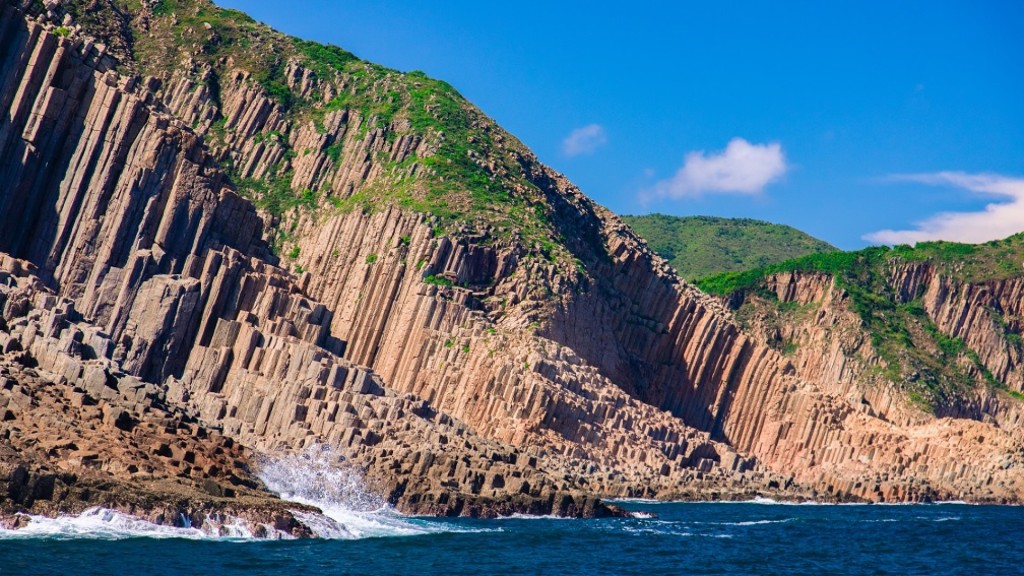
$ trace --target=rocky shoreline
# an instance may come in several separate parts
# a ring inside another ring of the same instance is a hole
[[[164,524],[201,526],[204,517],[225,514],[248,519],[253,526],[268,524],[289,535],[309,534],[287,510],[313,508],[281,500],[266,489],[252,471],[258,467],[257,453],[198,421],[183,409],[168,401],[166,388],[126,374],[100,352],[113,346],[102,334],[79,320],[71,302],[56,297],[34,276],[32,264],[0,254],[0,410],[0,482],[8,487],[0,496],[0,514],[8,525],[17,525],[15,514],[74,514],[98,505]],[[353,452],[351,465],[367,464],[375,488],[401,513],[493,517],[515,513],[588,517],[618,515],[622,512],[580,492],[529,494],[464,495],[407,473],[376,476],[381,463]],[[435,424],[456,439],[470,433],[448,419],[447,424]],[[387,436],[391,442],[428,432],[406,427]],[[426,405],[390,395],[408,411],[430,412]],[[488,459],[511,468],[516,458],[495,452]],[[453,450],[461,458],[480,457],[464,448]]]

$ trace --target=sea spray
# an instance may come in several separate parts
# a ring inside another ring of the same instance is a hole
[[[318,536],[324,538],[355,538],[425,534],[449,530],[445,525],[405,517],[394,511],[382,496],[368,489],[361,472],[336,454],[328,446],[314,445],[304,451],[264,457],[259,460],[257,475],[269,489],[285,499],[319,508],[323,515],[296,510],[292,513]]]
[[[319,508],[323,513],[296,509],[291,513],[317,537],[327,539],[354,539],[371,537],[420,535],[440,532],[491,531],[487,529],[460,528],[452,524],[403,516],[392,509],[381,495],[368,489],[360,471],[337,456],[328,447],[314,446],[304,451],[264,457],[258,462],[258,475],[269,489],[285,499]],[[181,514],[177,526],[160,525],[111,509],[95,507],[74,516],[63,515],[55,518],[27,515],[27,524],[19,529],[0,529],[0,540],[15,538],[95,539],[116,540],[131,538],[161,538],[235,540],[252,540],[257,538],[246,521],[228,514],[209,514],[201,524],[192,522],[187,515]],[[291,539],[290,535],[264,524],[260,539]]]
[[[190,526],[180,527],[156,524],[112,509],[100,507],[92,507],[75,516],[63,515],[53,518],[26,514],[28,521],[24,527],[14,530],[0,530],[0,539],[15,538],[35,538],[76,539],[83,538],[107,540],[117,540],[142,537],[149,538],[218,539],[252,539],[253,535],[240,520],[228,515],[220,515],[205,522],[202,529]],[[269,531],[278,538],[285,535]]]
[[[271,491],[278,493],[282,498],[321,507],[340,507],[352,512],[370,513],[386,508],[385,498],[367,488],[361,472],[338,456],[328,446],[316,444],[303,451],[273,456],[263,456],[258,461],[257,475]]]

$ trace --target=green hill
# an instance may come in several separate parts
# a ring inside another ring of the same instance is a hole
[[[559,236],[573,237],[559,229],[542,187],[548,178],[531,152],[446,83],[416,71],[404,73],[362,60],[341,48],[285,35],[236,10],[217,7],[209,0],[100,0],[70,3],[69,12],[90,31],[104,38],[121,71],[169,81],[186,75],[203,93],[197,101],[211,112],[196,119],[193,128],[202,136],[241,194],[274,217],[275,247],[284,250],[296,220],[304,213],[314,217],[356,209],[369,212],[395,206],[434,217],[439,232],[489,236],[490,241],[520,242],[531,256],[571,263]],[[276,129],[252,134],[238,132],[228,120],[225,99],[242,84],[259,89],[277,105],[271,115]],[[237,164],[240,150],[249,139],[266,147],[277,160],[266,172]],[[328,176],[354,160],[373,167],[349,190],[332,190]],[[327,158],[315,181],[307,182],[296,176],[296,166],[308,156]],[[406,153],[390,155],[395,142],[410,142]],[[343,119],[328,126],[330,117]]]
[[[680,276],[690,281],[726,272],[734,272],[762,267],[810,254],[835,251],[835,247],[789,226],[750,219],[736,219],[700,216],[678,217],[656,214],[640,216],[622,216],[624,220],[643,238],[647,240],[653,250],[671,263]]]

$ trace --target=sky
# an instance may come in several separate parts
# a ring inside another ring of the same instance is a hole
[[[421,70],[452,85],[596,201],[620,214],[660,213],[754,218],[791,225],[846,250],[881,243],[912,243],[925,240],[986,241],[1024,230],[1024,3],[1016,0],[807,2],[696,1],[617,3],[570,1],[464,2],[460,0],[216,0],[219,5],[240,9],[285,33],[343,47],[360,57],[402,71]]]

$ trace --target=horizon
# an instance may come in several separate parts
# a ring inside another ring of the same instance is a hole
[[[1024,79],[1013,71],[1024,68],[1024,53],[1013,33],[1024,21],[1024,5],[998,1],[961,7],[951,2],[856,6],[856,10],[828,7],[771,9],[744,3],[742,11],[715,7],[664,7],[661,17],[580,8],[581,2],[550,7],[536,2],[517,12],[493,6],[423,6],[403,0],[336,4],[325,0],[296,0],[291,11],[281,12],[279,3],[256,0],[220,0],[218,5],[241,10],[285,33],[345,48],[361,58],[403,71],[419,70],[448,82],[597,202],[617,213],[750,218],[789,225],[843,249],[931,240],[981,242],[1024,230],[1024,105]]]

